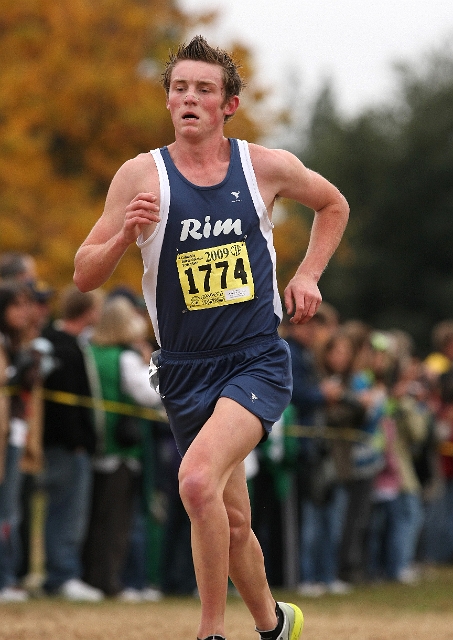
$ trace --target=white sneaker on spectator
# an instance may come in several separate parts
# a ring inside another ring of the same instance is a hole
[[[327,587],[327,591],[332,594],[337,595],[345,595],[351,593],[352,587],[348,583],[338,579],[326,585]]]
[[[132,588],[126,588],[116,595],[116,599],[123,602],[134,603],[141,602],[143,601],[142,592],[139,590]]]
[[[23,589],[18,588],[14,587],[5,587],[0,590],[0,603],[19,602],[24,602],[28,600],[29,596],[27,592]]]
[[[156,602],[160,601],[163,597],[163,593],[158,589],[151,587],[146,587],[148,588],[144,588],[141,592],[142,598],[143,601],[150,602]]]
[[[297,594],[308,597],[320,597],[326,593],[326,589],[324,585],[316,583],[305,582],[298,585],[297,590]]]
[[[89,585],[78,579],[74,578],[69,580],[62,584],[58,591],[59,594],[68,600],[75,601],[97,602],[104,599],[104,595],[102,591]]]
[[[420,577],[418,570],[414,567],[408,567],[401,570],[397,577],[397,581],[403,584],[409,585],[413,585],[418,582]]]

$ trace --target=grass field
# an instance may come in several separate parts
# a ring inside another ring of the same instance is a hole
[[[420,583],[414,586],[393,585],[366,586],[356,589],[347,596],[325,596],[317,600],[303,598],[291,592],[277,590],[274,595],[280,600],[292,601],[302,607],[305,617],[303,640],[416,640],[428,638],[432,640],[453,640],[453,567],[427,570]],[[95,604],[75,604],[56,599],[36,599],[24,604],[0,604],[0,640],[195,640],[199,613],[199,602],[194,598],[166,598],[159,603],[133,604],[111,601]],[[239,598],[233,596],[228,600],[227,621],[227,640],[258,640],[251,617]]]

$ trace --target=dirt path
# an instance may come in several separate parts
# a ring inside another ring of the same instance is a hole
[[[94,605],[80,605],[48,600],[33,602],[23,605],[0,605],[0,640],[195,640],[199,609],[197,601],[183,600],[167,600],[157,604],[136,605],[113,603]],[[453,612],[437,613],[398,613],[392,608],[378,614],[368,610],[347,605],[322,613],[310,602],[304,608],[306,622],[302,640],[426,640],[453,640]],[[228,608],[227,625],[228,640],[259,640],[249,615],[241,604],[235,603]]]

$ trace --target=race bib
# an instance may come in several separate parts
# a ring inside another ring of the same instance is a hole
[[[245,242],[237,242],[210,248],[187,252],[177,255],[177,265],[180,282],[188,310],[193,310],[217,307],[246,301],[254,298],[254,284],[247,250]]]

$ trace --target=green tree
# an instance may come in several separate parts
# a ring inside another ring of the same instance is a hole
[[[341,117],[336,109],[334,95],[330,86],[323,88],[313,109],[305,140],[300,149],[300,157],[310,167],[321,172],[343,191],[351,206],[351,217],[342,249],[323,276],[322,285],[324,297],[336,305],[344,318],[361,318],[380,328],[398,327],[411,332],[422,351],[428,349],[430,332],[434,323],[446,317],[453,317],[453,253],[451,246],[453,226],[453,55],[451,46],[427,56],[422,64],[400,66],[398,70],[399,100],[394,104],[368,110],[352,118]]]

